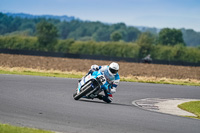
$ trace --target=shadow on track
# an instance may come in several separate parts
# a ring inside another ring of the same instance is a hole
[[[79,101],[92,103],[105,104],[113,106],[113,105],[126,106],[130,107],[134,107],[134,105],[130,104],[114,103],[108,103],[101,101],[96,101],[84,99],[80,99]]]

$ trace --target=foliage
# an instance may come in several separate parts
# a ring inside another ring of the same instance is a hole
[[[161,60],[172,61],[180,61],[184,62],[199,63],[200,61],[200,49],[190,47],[188,48],[181,45],[183,44],[178,44],[180,45],[170,46],[164,46],[158,45],[153,47],[155,48],[150,52],[152,56],[153,59]]]
[[[74,39],[68,39],[64,40],[59,40],[57,44],[54,46],[55,52],[69,53],[69,50],[72,44],[75,42]]]
[[[146,33],[142,33],[136,42],[139,46],[139,58],[142,58],[148,55],[152,51],[153,47],[154,39],[150,33],[148,32],[144,32]]]
[[[15,49],[31,50],[38,50],[38,45],[37,38],[35,37],[18,36],[17,36],[0,36],[0,48]]]
[[[185,45],[182,37],[182,32],[180,30],[166,28],[162,29],[159,33],[159,42],[164,45],[172,45],[172,46],[177,44],[181,44]]]
[[[189,38],[188,43],[194,40],[195,44],[199,41],[194,39],[199,37],[193,30],[186,30],[182,29],[182,33],[180,30],[165,28],[160,31],[158,38],[156,34],[156,29],[152,29],[151,32],[154,31],[154,35],[149,32],[141,33],[136,27],[127,26],[123,23],[111,24],[106,24],[99,22],[90,22],[86,21],[74,20],[69,22],[53,19],[35,18],[31,19],[15,17],[9,17],[4,14],[0,13],[0,36],[0,44],[0,48],[16,49],[33,50],[48,51],[68,53],[98,55],[122,57],[135,58],[139,60],[144,57],[150,54],[153,60],[178,61],[196,63],[200,63],[200,46],[196,48],[189,47],[185,47],[182,35]]]
[[[113,32],[110,36],[111,40],[114,41],[120,41],[122,38],[122,34],[120,32],[117,31]]]
[[[191,47],[188,48],[187,49],[186,47],[185,52],[183,59],[182,57],[183,61],[190,62],[199,63],[200,61],[200,49],[195,48]]]
[[[99,55],[120,57],[124,57],[137,58],[138,54],[138,50],[139,48],[136,44],[121,42],[98,42],[90,41],[84,42],[76,41],[76,42],[72,44],[69,51],[71,53],[78,54],[82,54]]]
[[[181,30],[183,34],[183,38],[185,42],[187,45],[195,47],[195,46],[199,46],[200,48],[200,32],[195,32],[194,30],[190,29],[187,30],[183,29]]]
[[[18,32],[26,30],[28,30],[33,31],[28,35],[34,35],[35,29],[35,27],[36,23],[40,21],[42,19],[25,19],[24,17],[24,19],[17,17],[10,17],[2,13],[0,13],[0,35],[3,35],[18,31]]]
[[[52,51],[54,46],[57,42],[57,38],[58,34],[57,32],[58,32],[56,28],[53,24],[46,21],[41,21],[41,22],[37,24],[37,31],[38,41],[40,45],[41,49],[47,51],[47,47],[48,49],[48,50]]]
[[[83,54],[96,55],[100,55],[116,57],[122,57],[140,59],[150,54],[153,60],[177,61],[196,63],[200,62],[200,48],[186,47],[181,44],[178,44],[174,46],[158,45],[154,45],[155,41],[155,37],[151,37],[152,35],[148,33],[143,33],[135,43],[129,43],[121,41],[117,42],[107,42],[85,41],[76,41],[73,39],[58,40],[58,42],[50,47],[46,46],[41,46],[38,42],[36,37],[18,36],[0,36],[0,48],[15,49],[45,51],[43,50],[50,51],[66,53]],[[45,47],[42,50],[41,47]]]
[[[94,22],[84,21],[73,19],[75,20],[65,21],[59,20],[58,21],[59,17],[54,17],[54,19],[48,19],[40,17],[26,17],[28,18],[22,17],[12,17],[12,14],[8,16],[6,14],[0,13],[0,35],[18,35],[35,36],[36,34],[36,25],[40,22],[45,20],[52,24],[57,28],[58,32],[58,38],[63,39],[68,39],[72,38],[76,40],[87,41],[91,40],[96,41],[113,41],[111,37],[112,32],[119,32],[122,36],[123,37],[119,40],[122,40],[126,42],[135,42],[138,38],[140,36],[141,32],[148,32],[146,31],[153,33],[154,35],[158,35],[158,33],[159,29],[153,28],[138,27],[138,28],[131,26],[127,26],[123,23],[111,24],[107,24],[99,22]],[[187,45],[188,46],[196,46],[194,47],[200,46],[200,33],[190,29],[189,30],[183,29],[181,29],[183,35],[183,39]],[[179,43],[181,43],[185,44],[183,42],[179,40],[180,41],[174,43],[174,39],[172,37],[171,42],[164,44],[167,45],[169,44],[172,45]],[[170,31],[174,30],[176,29],[170,29]],[[178,35],[176,34],[175,34],[171,36]],[[163,28],[161,31],[164,30]],[[162,42],[159,43],[162,44]]]
[[[111,41],[111,34],[116,31],[119,31],[122,36],[120,39],[128,42],[136,40],[140,33],[140,32],[137,28],[133,27],[128,27],[123,23],[121,23],[110,25],[99,22],[92,22],[76,20],[69,21],[71,22],[62,21],[55,19],[36,18],[32,18],[26,19],[28,18],[11,17],[6,15],[2,13],[0,13],[0,35],[11,34],[13,33],[11,32],[17,32],[30,31],[25,33],[28,35],[35,36],[37,32],[36,33],[37,24],[42,22],[40,21],[47,21],[55,26],[58,30],[58,37],[62,39],[68,39],[72,38],[76,40],[84,40],[107,41]]]

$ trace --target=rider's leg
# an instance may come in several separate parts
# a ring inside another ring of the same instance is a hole
[[[99,99],[104,101],[108,103],[111,103],[113,100],[112,94],[109,93],[105,90],[104,89],[105,96],[100,94],[98,96]]]

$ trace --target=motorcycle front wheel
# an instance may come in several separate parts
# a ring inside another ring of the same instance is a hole
[[[73,94],[73,96],[75,100],[79,100],[80,98],[84,96],[88,93],[93,89],[91,85],[92,83],[92,81],[90,81],[84,85],[81,90],[80,93],[76,94],[78,93]]]

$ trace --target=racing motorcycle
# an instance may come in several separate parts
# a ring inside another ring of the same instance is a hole
[[[101,93],[103,90],[103,88],[108,88],[109,84],[106,80],[105,76],[101,73],[103,72],[98,71],[94,71],[94,72],[85,76],[80,80],[78,84],[78,89],[77,87],[76,91],[73,95],[73,97],[75,100],[79,100],[81,98],[93,99],[97,97],[99,93]]]

